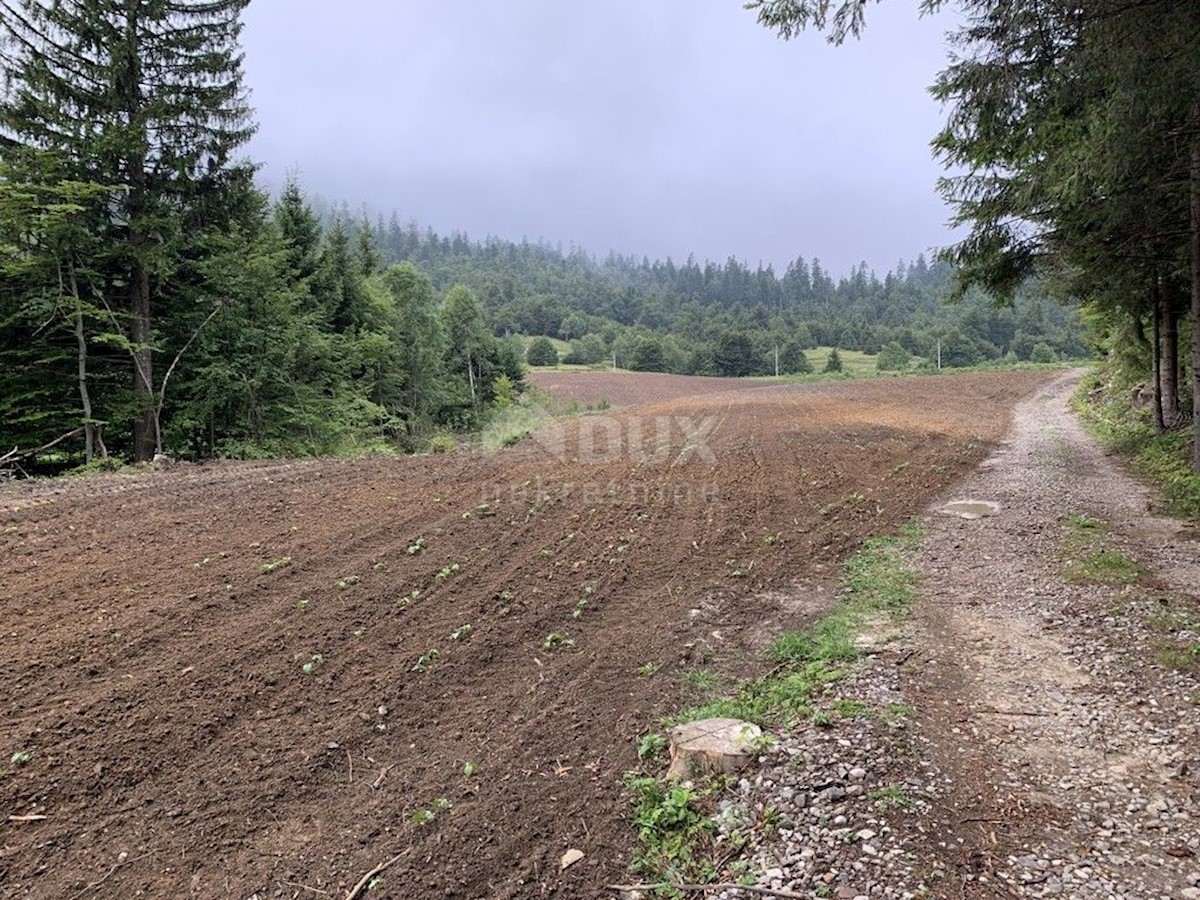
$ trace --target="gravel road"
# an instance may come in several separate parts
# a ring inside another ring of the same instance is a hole
[[[856,701],[871,713],[783,735],[725,812],[730,830],[772,808],[784,825],[757,845],[751,865],[761,887],[800,897],[871,898],[956,897],[1200,898],[1200,709],[1200,547],[1195,529],[1153,513],[1152,495],[1088,437],[1066,405],[1079,375],[1074,372],[1048,385],[1016,408],[1010,436],[996,453],[923,517],[924,537],[911,562],[921,574],[919,603],[900,633],[878,634],[852,678],[839,684],[831,701]],[[946,510],[955,501],[971,501],[968,511],[992,513],[965,519]],[[751,895],[727,890],[725,898]]]

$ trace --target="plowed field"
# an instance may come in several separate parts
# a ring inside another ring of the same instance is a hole
[[[565,421],[506,451],[398,459],[178,466],[167,472],[0,486],[0,897],[342,897],[374,865],[401,853],[370,898],[592,898],[622,876],[632,842],[620,776],[635,763],[635,739],[683,699],[678,672],[702,659],[744,665],[774,628],[800,625],[829,602],[839,562],[863,537],[893,530],[992,448],[1004,432],[1013,403],[1050,377],[1037,372],[882,380],[697,393]],[[572,846],[586,859],[560,875],[558,858]]]

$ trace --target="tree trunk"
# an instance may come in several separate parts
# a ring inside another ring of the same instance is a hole
[[[468,344],[467,351],[467,368],[469,379],[470,390],[473,407],[478,405],[476,393],[475,379],[470,349]]]
[[[74,330],[77,343],[78,383],[83,414],[85,441],[85,462],[91,462],[94,457],[96,448],[96,431],[87,380],[87,346],[84,328],[82,303],[73,262],[68,262],[68,268],[71,293],[75,303]]]
[[[1152,345],[1151,352],[1152,360],[1153,408],[1156,432],[1162,433],[1165,429],[1163,396],[1162,357],[1162,291],[1161,282],[1156,278],[1153,285],[1151,294],[1152,316]]]
[[[1179,305],[1176,301],[1174,289],[1168,283],[1159,290],[1163,301],[1162,320],[1163,329],[1160,366],[1162,381],[1162,403],[1164,424],[1166,428],[1173,428],[1179,423],[1181,406],[1180,401],[1179,357]]]
[[[134,390],[136,409],[134,427],[134,462],[144,462],[151,460],[156,452],[155,401],[153,386],[153,362],[150,344],[150,294],[148,273],[142,261],[138,258],[134,264],[134,270],[130,288],[130,301],[131,317],[130,334],[134,367]],[[135,236],[135,247],[139,244]]]
[[[144,255],[148,240],[144,228],[147,211],[147,177],[145,148],[140,146],[130,152],[125,164],[129,195],[127,208],[128,222],[130,340],[132,344],[135,414],[133,437],[134,462],[145,462],[152,459],[157,449],[156,406],[153,385],[153,356],[151,346],[151,297],[149,272]],[[120,55],[122,70],[116,77],[121,111],[127,115],[130,123],[142,129],[141,139],[145,137],[141,83],[139,3],[135,0],[125,0],[124,46]]]
[[[1200,474],[1200,133],[1193,133],[1191,165],[1191,327],[1193,375],[1192,382],[1193,412],[1193,470]],[[1200,130],[1200,103],[1192,109],[1193,129]]]

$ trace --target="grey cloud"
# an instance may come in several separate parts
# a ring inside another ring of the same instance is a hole
[[[435,4],[388,0],[255,0],[246,17],[247,70],[262,128],[250,151],[273,184],[295,166],[311,191],[448,230],[579,244],[592,251],[722,259],[729,255],[782,267],[795,255],[816,256],[839,274],[863,259],[881,270],[948,240],[947,212],[933,189],[939,171],[927,148],[942,115],[924,90],[943,63],[942,21],[922,20],[903,3],[872,7],[868,32],[861,42],[832,49],[814,35],[786,44],[758,26],[737,0],[615,0],[582,4],[560,0],[442,0]]]

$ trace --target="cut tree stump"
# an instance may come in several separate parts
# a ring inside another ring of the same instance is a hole
[[[684,779],[702,774],[733,774],[746,768],[753,759],[762,736],[762,729],[751,723],[729,718],[714,718],[684,724],[671,729],[670,736],[671,764],[667,774],[669,778]]]

